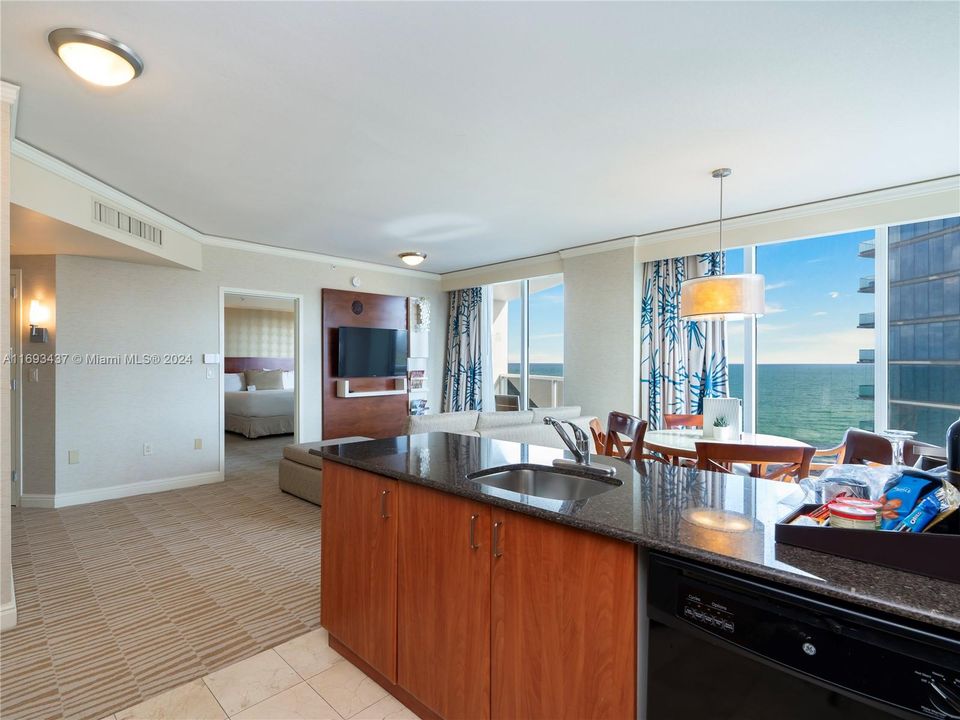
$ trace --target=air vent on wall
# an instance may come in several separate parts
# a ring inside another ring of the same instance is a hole
[[[127,234],[157,245],[162,245],[162,230],[134,217],[123,211],[105,204],[99,200],[93,199],[93,220],[98,223]]]

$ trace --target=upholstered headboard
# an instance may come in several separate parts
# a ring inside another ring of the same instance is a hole
[[[236,373],[248,370],[277,369],[290,371],[294,370],[294,358],[255,357],[224,357],[224,373]]]

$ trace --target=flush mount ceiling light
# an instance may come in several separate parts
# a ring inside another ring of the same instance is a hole
[[[406,252],[398,254],[400,258],[406,265],[414,267],[419,265],[427,258],[426,254],[419,252]]]
[[[51,32],[48,37],[51,48],[68,68],[83,79],[93,84],[110,87],[122,85],[139,76],[143,70],[143,61],[130,47],[114,39],[95,31],[73,28],[61,28]]]
[[[681,288],[681,318],[697,321],[741,319],[745,316],[759,316],[765,313],[765,286],[764,275],[752,274],[743,274],[708,276],[685,281]],[[723,216],[723,179],[732,174],[731,168],[720,168],[712,171],[712,177],[720,179],[719,251],[723,253],[722,238]]]

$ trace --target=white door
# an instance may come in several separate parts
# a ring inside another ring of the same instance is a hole
[[[20,355],[22,350],[21,317],[21,271],[13,270],[10,279],[11,294],[10,311],[10,381],[11,385],[10,402],[11,446],[11,502],[15,507],[20,504],[22,469],[22,364]]]

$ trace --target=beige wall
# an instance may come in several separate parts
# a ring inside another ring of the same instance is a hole
[[[638,415],[639,393],[639,287],[638,266],[632,246],[608,252],[578,256],[564,259],[564,404],[582,406],[584,414],[595,415],[605,424],[607,414],[614,409]]]
[[[295,320],[293,311],[287,312],[275,310],[232,308],[224,308],[224,356],[229,357],[260,357],[293,358],[295,353]]]
[[[301,384],[303,395],[301,441],[321,439],[321,290],[326,287],[349,289],[351,276],[359,275],[364,291],[407,296],[427,296],[433,301],[428,376],[441,377],[446,304],[437,278],[374,271],[210,246],[204,248],[203,271],[180,270],[72,256],[57,256],[57,350],[62,354],[186,353],[194,356],[193,364],[149,366],[70,363],[57,367],[56,470],[57,494],[80,492],[117,485],[206,473],[218,470],[221,439],[219,432],[219,366],[213,378],[207,380],[201,354],[219,352],[220,287],[303,295],[302,317],[304,371]],[[438,407],[440,383],[431,383],[430,406]],[[80,450],[80,464],[67,464],[67,451]],[[145,441],[154,445],[151,457],[142,455]],[[203,450],[194,450],[194,438],[203,438]]]
[[[22,428],[22,494],[26,496],[36,495],[51,496],[55,493],[55,427],[56,367],[48,363],[25,363],[21,370]],[[42,256],[12,256],[10,266],[21,270],[21,334],[22,352],[27,355],[40,354],[51,356],[56,353],[56,257]],[[44,344],[30,343],[29,306],[32,299],[40,300],[50,313],[50,320],[45,325],[49,334],[49,342]],[[29,504],[32,498],[28,497],[24,501]],[[36,370],[36,381],[31,375]]]

